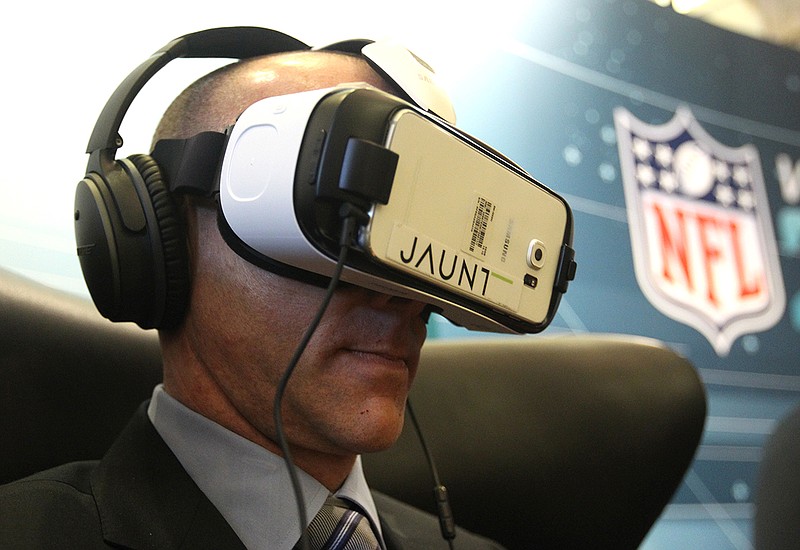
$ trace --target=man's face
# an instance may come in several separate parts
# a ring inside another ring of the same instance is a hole
[[[326,290],[275,275],[245,261],[229,248],[219,233],[213,208],[190,209],[190,246],[192,270],[192,293],[184,325],[172,334],[161,334],[166,389],[184,404],[249,439],[277,452],[272,413],[275,389],[307,327],[319,309]],[[391,446],[402,428],[405,401],[417,367],[420,349],[426,334],[422,304],[347,286],[340,287],[289,381],[282,408],[284,425],[297,463],[301,450],[346,457]],[[365,82],[389,90],[381,78],[360,58],[314,53],[280,55],[239,65],[240,72],[205,82],[198,94],[183,94],[171,107],[156,135],[160,137],[188,137],[204,130],[220,130],[231,124],[246,106],[263,97],[332,86],[342,82]]]
[[[423,304],[345,285],[337,291],[290,380],[284,401],[283,418],[288,437],[295,447],[331,454],[346,455],[383,449],[394,443],[402,427],[405,401],[417,367],[420,349],[426,335]],[[193,291],[185,329],[194,355],[215,381],[225,405],[234,407],[241,419],[274,441],[272,406],[276,387],[306,329],[321,304],[325,290],[270,273],[243,260],[224,243],[215,223],[215,212],[200,207],[197,216],[197,241],[193,261]]]

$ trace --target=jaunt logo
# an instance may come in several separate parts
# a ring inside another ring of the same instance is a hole
[[[785,306],[785,293],[773,228],[757,150],[752,144],[734,149],[721,144],[707,134],[688,110],[680,109],[672,120],[662,125],[650,125],[639,120],[626,110],[619,107],[614,114],[636,275],[644,295],[662,313],[699,331],[709,340],[718,355],[726,356],[738,335],[770,329],[781,319]]]

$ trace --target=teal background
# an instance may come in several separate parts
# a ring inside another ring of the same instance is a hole
[[[747,38],[680,15],[643,0],[543,0],[532,6],[519,30],[501,43],[487,44],[487,56],[473,66],[473,79],[454,91],[460,126],[508,155],[538,179],[567,198],[574,211],[578,273],[547,333],[612,332],[659,338],[692,360],[707,386],[709,413],[701,446],[683,484],[643,547],[647,549],[671,548],[738,549],[752,547],[753,500],[762,446],[778,420],[800,401],[800,209],[795,198],[782,196],[776,165],[777,155],[788,155],[794,167],[800,160],[800,53]],[[779,248],[787,301],[785,316],[769,331],[738,337],[727,357],[719,357],[701,333],[660,313],[646,300],[635,279],[621,174],[612,114],[619,105],[649,124],[661,124],[671,119],[680,105],[689,107],[705,130],[716,140],[731,147],[752,143],[758,148]],[[430,326],[434,338],[467,338],[475,336],[437,319]]]

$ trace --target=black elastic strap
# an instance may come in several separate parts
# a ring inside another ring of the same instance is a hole
[[[188,139],[170,139],[160,140],[156,143],[151,156],[157,161],[163,172],[170,192],[187,193],[211,198],[218,192],[219,186],[218,173],[227,138],[225,133],[209,131],[200,133]]]

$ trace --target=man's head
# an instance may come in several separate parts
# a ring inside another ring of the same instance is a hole
[[[246,262],[227,246],[219,233],[214,206],[187,200],[186,215],[192,283],[188,308],[184,320],[175,330],[161,332],[166,390],[191,408],[247,438],[276,452],[271,407],[275,388],[305,330],[321,303],[325,290],[276,275]],[[357,453],[383,449],[394,442],[402,426],[405,400],[416,370],[420,347],[425,337],[423,304],[344,285],[336,294],[291,379],[284,402],[284,420],[296,463],[328,486],[340,483]],[[261,98],[361,81],[391,92],[387,84],[360,57],[336,53],[308,51],[273,55],[244,61],[222,68],[192,85],[172,103],[158,128],[155,139],[186,138],[206,130],[220,131],[232,124],[243,110]]]
[[[395,91],[360,56],[327,51],[299,51],[244,60],[224,67],[206,76],[193,84],[176,99],[166,112],[156,131],[156,139],[173,138],[188,138],[202,131],[224,131],[248,107],[260,99],[315,89],[322,89],[344,83],[363,82],[390,92]]]

